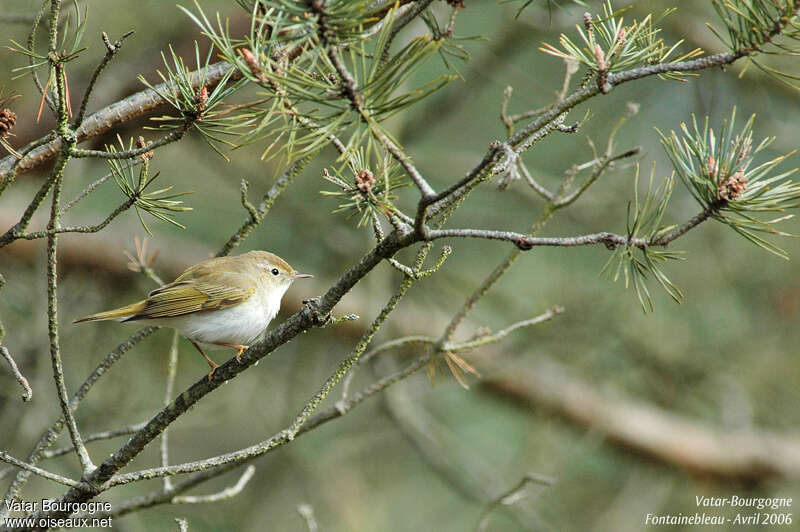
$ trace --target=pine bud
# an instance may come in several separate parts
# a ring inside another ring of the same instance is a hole
[[[8,134],[15,125],[17,120],[17,116],[14,112],[7,108],[3,108],[5,109],[0,110],[0,139],[8,135]]]
[[[364,169],[356,174],[355,179],[355,184],[359,191],[366,193],[370,192],[375,182],[373,174],[369,169]]]

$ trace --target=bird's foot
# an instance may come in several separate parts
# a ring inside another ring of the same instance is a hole
[[[238,363],[242,363],[241,356],[249,347],[250,346],[242,345],[237,346],[238,352],[236,356],[236,359]]]
[[[191,344],[197,349],[207,362],[211,369],[208,375],[209,381],[212,380],[214,373],[219,366],[214,361],[210,359],[200,347],[196,341],[190,340]]]

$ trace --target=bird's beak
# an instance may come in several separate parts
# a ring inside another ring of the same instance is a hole
[[[313,278],[313,275],[309,274],[301,273],[297,273],[295,272],[292,276],[293,280],[294,279]]]

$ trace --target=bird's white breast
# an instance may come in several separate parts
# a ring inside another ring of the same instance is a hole
[[[260,290],[240,304],[223,309],[197,312],[180,316],[169,318],[166,324],[164,319],[158,319],[158,324],[175,328],[188,339],[198,342],[214,344],[237,344],[248,345],[260,335],[279,311],[284,289],[279,293],[270,295]]]

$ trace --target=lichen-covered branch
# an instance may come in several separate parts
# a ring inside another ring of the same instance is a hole
[[[153,110],[163,104],[163,100],[155,90],[147,89],[112,104],[89,115],[75,132],[76,139],[79,143],[102,134],[117,126],[128,122]],[[33,149],[19,161],[10,156],[0,160],[0,180],[5,181],[13,167],[23,171],[33,168],[54,157],[62,149],[62,139],[56,138],[45,143]],[[205,83],[207,87],[213,87],[227,75],[232,68],[227,63],[220,61],[209,65],[205,70]],[[154,87],[163,92],[169,92],[171,88],[168,83],[163,83]],[[201,80],[200,72],[193,72],[192,75],[199,87]],[[236,72],[228,79],[235,80],[240,77]]]
[[[66,99],[67,98],[63,72],[63,64],[53,61],[57,89],[58,131],[64,143],[52,174],[53,187],[50,217],[47,228],[47,299],[48,333],[52,368],[60,405],[71,439],[85,476],[94,471],[94,466],[83,443],[69,403],[69,397],[65,382],[60,347],[58,316],[57,275],[57,243],[60,214],[60,199],[64,169],[71,156],[75,144],[69,128]],[[59,0],[52,0],[51,17],[51,52],[55,53],[56,29],[60,4]]]

